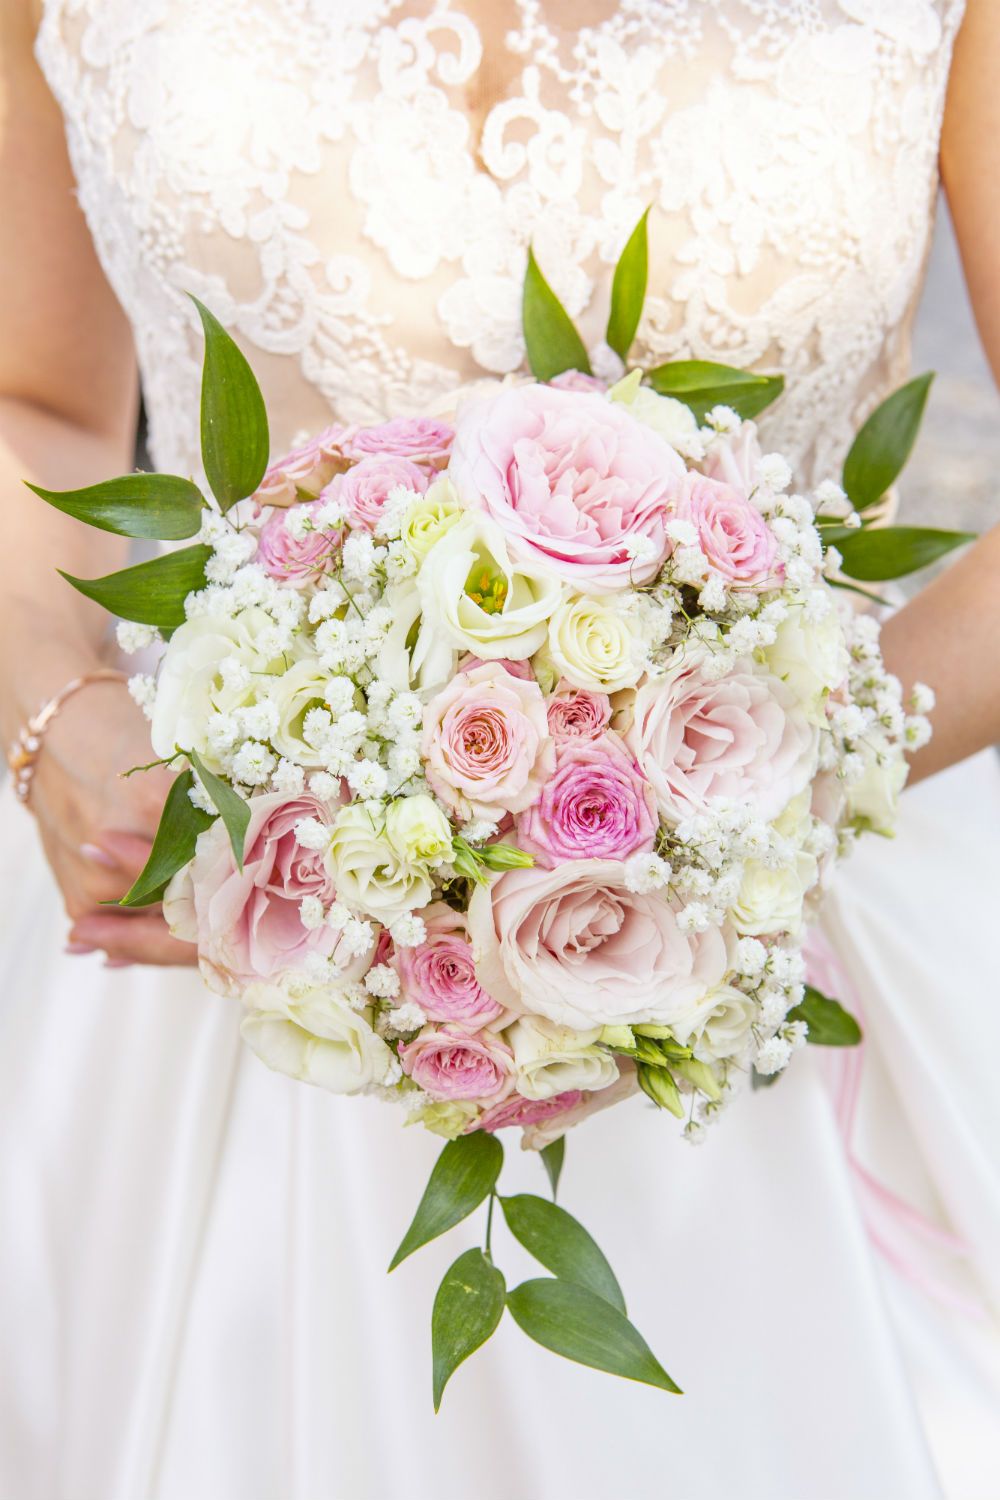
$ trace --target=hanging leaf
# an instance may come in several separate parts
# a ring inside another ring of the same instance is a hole
[[[441,1283],[435,1298],[432,1314],[433,1398],[435,1413],[439,1410],[444,1387],[458,1366],[490,1338],[498,1325],[505,1307],[506,1287],[503,1275],[486,1258],[481,1249],[473,1248],[462,1254],[451,1266]]]
[[[534,256],[533,250],[529,249],[522,299],[522,322],[528,360],[533,376],[540,381],[548,381],[566,370],[577,370],[587,374],[592,373],[587,352],[571,319],[543,275]]]
[[[195,535],[200,528],[204,502],[201,492],[192,481],[172,475],[136,473],[77,490],[51,491],[26,481],[27,487],[53,507],[94,527],[126,537],[162,540],[181,540]]]
[[[488,1132],[476,1131],[448,1143],[440,1154],[413,1220],[388,1269],[392,1270],[417,1249],[439,1236],[467,1217],[493,1190],[502,1165],[503,1151],[500,1142]]]
[[[647,208],[635,227],[618,260],[613,277],[610,312],[606,333],[606,343],[625,361],[639,325],[647,287],[648,265]]]
[[[557,1198],[558,1188],[565,1157],[565,1136],[562,1136],[543,1148],[539,1153],[550,1183],[553,1201]]]
[[[558,1278],[586,1287],[625,1314],[626,1306],[620,1287],[605,1256],[591,1236],[575,1218],[555,1204],[531,1194],[522,1194],[499,1199],[507,1225],[514,1236],[537,1260]]]
[[[901,577],[924,568],[956,548],[975,540],[975,533],[950,531],[906,526],[873,526],[852,532],[835,544],[842,557],[842,571],[849,577],[867,582],[885,581]]]
[[[687,405],[699,423],[704,421],[708,412],[717,405],[726,405],[744,419],[755,417],[781,395],[784,385],[783,375],[768,376],[709,361],[690,360],[666,363],[646,372],[646,380],[658,393],[673,397]]]
[[[805,996],[802,1002],[789,1012],[789,1019],[805,1021],[808,1026],[807,1042],[815,1045],[832,1046],[854,1046],[862,1041],[862,1031],[855,1017],[845,1010],[839,1002],[824,995],[812,986],[806,986]]]
[[[189,750],[185,752],[196,771],[204,789],[219,813],[227,830],[238,869],[242,874],[243,868],[245,836],[250,819],[250,809],[248,803],[226,782],[207,769],[197,752]]]
[[[843,488],[857,510],[863,510],[876,503],[894,483],[909,457],[918,433],[931,384],[935,375],[931,372],[911,380],[881,403],[862,426],[853,443],[844,464],[842,476]]]
[[[163,555],[143,563],[97,579],[79,579],[59,569],[60,575],[83,595],[93,600],[109,612],[122,618],[162,628],[173,628],[185,622],[184,602],[188,594],[206,586],[205,566],[213,551],[208,546],[196,545]]]
[[[154,904],[161,900],[166,885],[173,876],[193,859],[198,836],[212,824],[213,818],[193,805],[188,795],[195,781],[189,769],[175,779],[167,796],[147,863],[131,888],[118,904],[124,907],[136,907]]]
[[[269,435],[265,404],[255,377],[243,353],[211,312],[196,298],[192,297],[202,322],[205,342],[201,397],[201,445],[204,471],[223,512],[236,502],[254,492],[266,470],[269,453]]]
[[[673,1393],[680,1393],[680,1389],[662,1367],[634,1326],[613,1306],[588,1288],[565,1281],[541,1278],[523,1283],[507,1295],[507,1306],[516,1322],[529,1337],[546,1348],[575,1362]]]

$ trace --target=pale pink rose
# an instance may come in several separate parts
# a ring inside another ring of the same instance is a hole
[[[427,780],[437,795],[464,818],[472,817],[493,819],[506,812],[520,812],[533,803],[555,764],[555,747],[548,733],[545,699],[537,683],[513,677],[497,662],[489,662],[455,678],[425,706],[422,750]]]
[[[427,417],[399,417],[378,425],[360,428],[353,433],[349,445],[349,451],[353,456],[361,458],[371,455],[390,456],[424,462],[434,468],[441,468],[447,462],[454,436],[454,430],[448,423]]]
[[[776,586],[780,580],[781,568],[777,561],[777,541],[761,514],[747,498],[730,484],[690,473],[684,495],[678,507],[679,517],[690,522],[697,530],[699,546],[716,573],[734,585],[759,589]]]
[[[761,487],[760,466],[762,455],[755,422],[743,421],[735,433],[713,439],[701,470],[705,476],[732,486],[746,498]]]
[[[334,500],[344,507],[352,526],[372,531],[379,520],[390,492],[399,485],[422,494],[428,486],[427,472],[408,459],[390,454],[362,458],[345,473],[336,475],[322,493],[323,501]]]
[[[686,471],[680,456],[650,428],[636,421],[623,406],[596,394],[578,393],[535,384],[502,388],[488,397],[468,402],[459,415],[449,471],[464,504],[481,506],[501,525],[512,546],[530,563],[542,563],[581,590],[619,589],[646,582],[656,574],[671,546],[664,527],[682,490]],[[632,556],[633,545],[650,553],[637,561]]]
[[[629,1059],[618,1057],[619,1078],[603,1090],[584,1092],[577,1102],[569,1104],[565,1110],[534,1122],[526,1122],[522,1137],[522,1149],[540,1151],[592,1115],[621,1102],[638,1092],[638,1083],[634,1065]]]
[[[329,567],[332,555],[332,545],[336,538],[329,533],[319,530],[308,531],[300,538],[293,536],[286,526],[286,517],[303,508],[312,516],[318,507],[314,502],[304,507],[294,506],[284,509],[276,509],[260,530],[255,560],[259,562],[269,576],[282,582],[297,585],[305,585],[313,581]]]
[[[304,498],[316,498],[340,469],[347,466],[343,445],[354,429],[335,424],[271,464],[263,477],[254,497],[261,506],[287,507]]]
[[[607,382],[596,376],[575,370],[566,370],[555,376],[548,384],[554,388],[567,391],[596,393],[603,394],[607,389]]]
[[[535,856],[538,864],[550,868],[562,861],[586,858],[624,860],[637,851],[652,849],[658,824],[653,791],[617,735],[610,732],[597,739],[569,739],[557,747],[555,771],[544,785],[537,801],[518,818],[518,845]]]
[[[557,745],[572,738],[596,739],[607,729],[611,718],[611,701],[606,694],[560,684],[548,700],[547,707],[549,730]]]
[[[723,979],[728,964],[726,935],[714,927],[701,934],[687,934],[678,926],[677,913],[661,893],[638,894],[627,889],[625,867],[619,860],[577,860],[547,871],[539,868],[511,870],[487,888],[476,888],[469,909],[469,929],[481,983],[502,1004],[575,1028],[653,1022],[666,1025]]]
[[[513,677],[528,681],[536,680],[530,661],[526,659],[517,660],[505,658],[497,658],[495,664],[503,667],[506,672]],[[486,664],[483,659],[470,655],[462,659],[458,668],[458,672],[467,673]]]
[[[497,1036],[486,1030],[473,1034],[460,1027],[426,1025],[410,1043],[400,1046],[399,1057],[404,1071],[435,1100],[470,1099],[486,1104],[494,1103],[509,1094],[514,1086],[513,1052]]]
[[[442,902],[424,910],[423,916],[427,929],[426,941],[416,946],[399,949],[395,957],[405,999],[416,1003],[431,1021],[456,1023],[471,1033],[492,1024],[503,1014],[504,1008],[483,989],[478,980],[464,916]]]
[[[336,809],[307,793],[291,798],[277,793],[251,797],[243,872],[237,870],[228,834],[220,818],[199,838],[191,871],[191,892],[199,953],[218,987],[231,994],[255,979],[270,979],[299,966],[309,953],[338,958],[339,936],[325,924],[311,931],[303,926],[298,907],[305,896],[315,895],[327,905],[336,896],[321,853],[298,845],[293,829],[303,818],[316,818],[329,825]],[[370,955],[360,960],[344,960],[345,977],[360,977],[370,965]]]
[[[515,1093],[486,1111],[469,1130],[481,1129],[491,1133],[507,1127],[539,1125],[552,1119],[564,1117],[587,1096],[580,1090],[570,1090],[543,1100],[532,1100]]]
[[[818,733],[796,695],[787,685],[747,657],[719,681],[703,670],[709,657],[698,647],[680,650],[663,675],[643,681],[636,690],[623,695],[615,723],[655,793],[660,815],[672,824],[709,810],[714,799],[723,797],[746,803],[764,820],[775,819],[791,799],[808,785],[816,769]]]

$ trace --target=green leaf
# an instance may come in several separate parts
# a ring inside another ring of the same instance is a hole
[[[808,1026],[808,1042],[815,1045],[832,1046],[856,1046],[862,1039],[862,1031],[856,1019],[835,1000],[825,996],[812,986],[807,986],[803,1001],[789,1012],[789,1019],[805,1021]]]
[[[447,1271],[435,1297],[432,1315],[433,1396],[435,1413],[439,1410],[443,1392],[448,1381],[459,1365],[487,1341],[496,1329],[505,1307],[506,1285],[502,1273],[491,1264],[479,1248],[473,1248],[462,1254]]]
[[[189,769],[175,779],[167,796],[147,863],[131,888],[118,904],[124,907],[134,907],[152,904],[161,899],[164,888],[174,874],[188,864],[194,856],[198,836],[210,826],[215,819],[193,805],[188,794],[194,783],[193,773]]]
[[[187,750],[186,754],[194,767],[205,790],[220,815],[227,830],[238,869],[242,874],[243,866],[245,837],[250,818],[249,804],[226,782],[207,769],[195,750]]]
[[[873,526],[855,531],[835,544],[843,559],[842,570],[849,577],[867,582],[883,581],[905,576],[929,565],[955,548],[975,540],[975,533],[940,530],[905,526],[887,527]]]
[[[143,563],[97,579],[79,579],[59,569],[60,575],[82,594],[119,617],[163,628],[173,628],[185,622],[184,602],[188,594],[205,586],[205,566],[213,551],[208,546],[196,545],[165,554]]]
[[[172,475],[153,473],[136,473],[77,490],[51,491],[26,481],[27,487],[55,508],[94,527],[128,537],[164,540],[181,540],[196,534],[200,528],[204,502],[201,492],[192,481]]]
[[[843,488],[857,509],[862,510],[876,503],[895,481],[909,457],[918,432],[933,376],[930,372],[912,380],[895,392],[877,407],[859,431],[845,460],[842,476]]]
[[[507,1225],[514,1236],[535,1258],[558,1278],[586,1287],[625,1314],[626,1306],[620,1287],[606,1258],[591,1236],[575,1218],[555,1204],[531,1194],[499,1198]]]
[[[417,1249],[439,1236],[467,1217],[492,1191],[502,1166],[503,1148],[495,1136],[478,1130],[449,1142],[439,1156],[413,1220],[388,1269],[392,1270]]]
[[[658,393],[676,398],[689,407],[699,422],[703,422],[708,412],[716,405],[728,406],[744,419],[755,417],[780,395],[784,387],[784,376],[768,376],[708,361],[689,360],[666,363],[646,372],[646,380]]]
[[[557,1198],[559,1183],[564,1163],[566,1138],[562,1136],[543,1148],[539,1153],[550,1183],[553,1201]]]
[[[516,1322],[529,1337],[546,1348],[575,1362],[670,1392],[680,1393],[680,1389],[662,1367],[636,1329],[616,1308],[588,1288],[565,1281],[541,1278],[523,1283],[508,1294],[507,1305]]]
[[[212,313],[196,298],[192,297],[204,327],[205,347],[201,396],[201,442],[203,466],[211,488],[224,512],[237,501],[251,494],[257,487],[266,470],[269,453],[269,437],[266,410],[257,381],[244,355]]]
[[[638,222],[623,250],[615,269],[612,286],[610,313],[606,333],[606,343],[625,361],[639,325],[646,291],[648,268],[647,208]]]
[[[562,372],[573,369],[590,374],[591,368],[586,350],[572,321],[538,267],[533,251],[529,248],[522,300],[522,320],[528,360],[533,375],[540,381],[549,381]]]

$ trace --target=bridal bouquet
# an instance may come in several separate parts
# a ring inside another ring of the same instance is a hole
[[[245,1042],[270,1067],[338,1093],[375,1094],[448,1141],[393,1265],[488,1202],[487,1247],[462,1254],[441,1283],[432,1318],[435,1407],[453,1369],[492,1333],[506,1307],[528,1336],[569,1358],[670,1390],[678,1389],[629,1321],[615,1276],[589,1234],[553,1200],[497,1194],[502,1129],[518,1126],[547,1165],[554,1199],[567,1129],[639,1091],[696,1143],[747,1083],[770,1083],[804,1043],[851,1044],[861,1036],[854,1018],[805,983],[802,938],[832,864],[862,830],[890,833],[907,749],[926,740],[929,693],[907,704],[880,660],[876,617],[844,606],[837,592],[911,571],[965,538],[956,534],[869,526],[867,513],[894,480],[913,443],[929,380],[912,381],[873,414],[852,447],[840,482],[796,494],[785,458],[761,450],[753,417],[781,393],[782,379],[691,361],[625,371],[646,285],[645,219],[616,268],[607,343],[619,365],[612,380],[597,379],[574,327],[530,258],[523,313],[533,377],[482,384],[440,413],[324,430],[269,467],[265,406],[246,361],[209,311],[197,303],[206,339],[201,418],[208,500],[189,478],[139,474],[45,499],[97,527],[192,544],[103,579],[68,581],[122,619],[117,640],[126,652],[163,642],[158,668],[129,684],[150,719],[155,762],[177,770],[147,866],[122,904],[161,903],[173,932],[195,944],[206,984],[243,1004]],[[550,1274],[508,1290],[490,1247],[493,1207]]]

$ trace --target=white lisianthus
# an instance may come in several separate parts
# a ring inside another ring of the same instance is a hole
[[[393,621],[381,645],[376,665],[378,679],[399,693],[417,690],[432,693],[446,685],[454,674],[458,654],[455,647],[434,630],[423,625],[421,595],[415,582],[408,582],[388,592],[384,599],[392,614]]]
[[[432,798],[424,792],[392,801],[385,814],[385,830],[387,839],[401,859],[417,865],[436,866],[451,857],[453,844],[452,830],[448,819]]]
[[[179,747],[196,750],[211,770],[223,769],[206,731],[211,720],[216,714],[229,714],[250,701],[255,688],[251,674],[267,670],[271,663],[259,653],[254,640],[253,617],[264,612],[249,610],[237,617],[198,616],[177,627],[168,645],[159,672],[151,728],[152,743],[157,756],[168,757]]]
[[[814,857],[801,851],[793,860],[775,869],[751,860],[746,863],[738,897],[730,911],[730,916],[734,926],[741,935],[754,936],[779,932],[797,933],[801,926],[805,894],[815,883],[818,876],[818,866]]]
[[[423,562],[430,550],[460,519],[462,511],[454,486],[446,474],[432,483],[424,493],[414,497],[408,506],[403,519],[401,537],[409,551],[418,562]]]
[[[563,586],[555,575],[512,558],[502,529],[482,513],[466,513],[429,551],[417,579],[425,622],[448,638],[453,645],[486,660],[506,658],[522,659],[533,654],[545,640],[546,624],[562,597]]]
[[[705,455],[704,442],[696,418],[685,404],[671,397],[661,395],[641,384],[642,371],[636,368],[609,389],[608,399],[625,406],[636,419],[652,429],[679,453],[691,460],[700,461]]]
[[[672,1035],[683,1046],[690,1046],[698,1060],[708,1062],[740,1056],[749,1045],[752,1026],[756,1017],[756,1007],[752,997],[729,985],[723,984],[712,989],[700,1000],[671,1022]]]
[[[334,822],[325,858],[340,901],[371,916],[381,922],[390,923],[411,910],[426,906],[432,898],[432,883],[425,866],[404,858],[387,835],[384,816],[364,804],[354,803],[341,809]]]
[[[300,1081],[311,1083],[334,1093],[356,1094],[383,1083],[389,1075],[393,1058],[388,1046],[371,1028],[368,1009],[359,1011],[329,986],[306,988],[293,997],[277,985],[260,984],[250,986],[243,998],[251,1011],[243,1020],[241,1032],[251,1049],[267,1066]]]
[[[617,1079],[619,1071],[613,1055],[603,1046],[597,1045],[602,1029],[577,1030],[534,1016],[525,1016],[514,1022],[504,1033],[504,1039],[514,1052],[517,1091],[525,1098],[543,1100],[570,1090],[593,1091],[607,1087]]]
[[[611,600],[584,596],[572,596],[559,605],[549,622],[547,655],[555,666],[556,674],[574,687],[610,694],[634,686],[644,670],[646,653],[642,641],[633,635],[622,613]]]
[[[857,827],[891,838],[895,832],[899,796],[907,780],[909,768],[902,754],[895,750],[882,753],[881,758],[861,740],[857,747],[865,762],[862,775],[848,784],[846,799],[846,819]]]
[[[850,661],[843,630],[837,610],[832,606],[819,618],[811,618],[809,609],[794,604],[778,627],[774,643],[764,649],[763,656],[770,671],[788,684],[813,715],[821,714],[823,701],[828,693],[840,686],[848,675]]]

